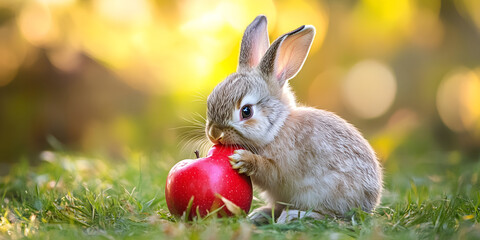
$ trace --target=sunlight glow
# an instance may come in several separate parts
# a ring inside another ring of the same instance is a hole
[[[314,53],[322,44],[328,24],[328,16],[323,6],[317,2],[304,0],[300,1],[280,1],[230,0],[226,1],[214,0],[207,2],[189,0],[177,1],[174,6],[170,3],[154,3],[148,0],[131,1],[127,0],[94,0],[89,3],[81,4],[75,0],[38,0],[29,2],[20,9],[20,15],[17,20],[19,28],[25,40],[33,45],[47,47],[47,56],[52,64],[60,70],[68,72],[77,68],[81,54],[85,54],[113,71],[123,81],[135,89],[151,93],[196,92],[203,88],[211,88],[236,69],[240,43],[245,27],[259,14],[265,14],[268,18],[271,41],[283,34],[303,24],[312,24],[317,28],[317,34],[310,54]]]
[[[276,23],[276,11],[274,3],[270,0],[264,1],[249,0],[245,1],[233,0],[223,1],[217,0],[209,1],[209,4],[205,4],[205,2],[192,0],[187,0],[183,1],[180,1],[180,9],[182,16],[186,21],[182,28],[186,28],[187,30],[200,29],[208,32],[222,27],[226,25],[233,28],[237,31],[242,33],[246,26],[259,14],[264,14],[268,16],[269,25],[271,26]]]
[[[37,4],[32,2],[23,8],[18,19],[18,23],[21,31],[23,35],[27,41],[34,45],[41,45],[47,42],[48,35],[51,30],[52,26],[52,18],[50,10],[46,6],[42,4]]]
[[[412,22],[412,16],[416,8],[415,2],[408,0],[393,1],[373,0],[358,1],[353,13],[346,26],[351,34],[351,42],[357,50],[361,51],[376,52],[390,52],[397,48],[407,34],[409,27],[415,22]],[[375,41],[369,41],[366,39],[375,39]]]
[[[126,24],[139,24],[144,23],[150,21],[151,17],[150,10],[151,8],[147,0],[137,0],[133,1],[127,0],[95,0],[95,6],[96,10],[103,16],[108,19],[115,22]]]
[[[480,116],[480,79],[474,71],[464,68],[453,71],[444,78],[437,91],[437,108],[440,116],[445,125],[453,131],[460,132],[475,130],[479,126]]]
[[[36,0],[39,2],[43,3],[47,5],[58,6],[65,6],[73,4],[76,0]]]
[[[385,113],[392,104],[396,94],[396,80],[394,75],[390,68],[384,64],[374,60],[364,60],[353,66],[347,74],[343,84],[343,96],[346,102],[346,106],[353,112],[360,117],[365,118],[373,118],[378,117]]]
[[[27,49],[21,36],[16,26],[11,26],[5,25],[0,27],[0,87],[5,86],[11,82],[15,76],[17,72],[20,65],[24,62]]]
[[[56,67],[61,70],[66,72],[70,72],[76,69],[77,69],[81,62],[81,56],[79,51],[78,50],[71,47],[60,47],[53,49],[48,52],[47,55],[51,63]]]
[[[313,25],[316,29],[316,35],[311,47],[311,53],[315,52],[319,49],[323,42],[328,28],[328,13],[320,1],[297,0],[299,1],[276,1],[278,12],[277,22],[275,30],[276,35],[275,38],[282,34],[289,32],[302,25]],[[272,42],[275,39],[271,39]]]

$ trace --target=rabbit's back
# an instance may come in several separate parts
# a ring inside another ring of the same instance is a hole
[[[277,170],[263,177],[252,179],[256,184],[267,191],[270,198],[291,203],[297,208],[307,210],[312,209],[330,215],[343,215],[348,211],[356,207],[361,208],[366,211],[370,211],[378,204],[382,186],[382,170],[373,150],[361,134],[350,124],[333,113],[318,109],[303,107],[297,107],[290,114],[273,142],[265,146],[262,155],[270,159],[276,159]],[[275,177],[277,181],[272,181]]]

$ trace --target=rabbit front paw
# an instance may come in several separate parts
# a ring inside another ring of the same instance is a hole
[[[242,174],[242,173],[248,175],[246,176],[250,176],[256,172],[256,168],[255,163],[256,158],[255,154],[254,154],[249,151],[245,150],[235,150],[233,155],[229,156],[229,157],[232,168],[238,170],[238,172]]]

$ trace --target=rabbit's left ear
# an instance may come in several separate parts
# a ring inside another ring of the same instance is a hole
[[[268,36],[267,23],[267,18],[263,15],[258,15],[253,21],[246,29],[242,39],[241,46],[238,68],[237,69],[238,72],[243,71],[248,71],[257,66],[270,45]]]
[[[302,67],[309,51],[315,35],[315,28],[310,25],[305,25],[280,37],[272,44],[265,54],[260,63],[259,66],[260,71],[270,80],[277,81],[280,87],[283,87],[286,81],[294,77]]]

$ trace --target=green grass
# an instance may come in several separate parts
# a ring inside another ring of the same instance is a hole
[[[177,161],[167,154],[153,154],[148,156],[132,152],[127,160],[115,160],[63,152],[43,152],[42,161],[38,166],[32,166],[25,160],[21,161],[5,176],[0,179],[0,239],[36,238],[63,239],[69,238],[120,239],[255,239],[411,239],[480,239],[480,185],[477,177],[480,172],[480,161],[464,157],[459,152],[447,153],[435,151],[404,151],[400,150],[386,162],[385,191],[381,204],[372,215],[361,211],[353,211],[349,219],[301,220],[286,225],[274,224],[254,228],[243,216],[224,219],[206,219],[190,222],[176,220],[169,215],[164,198],[164,187],[168,170]],[[261,205],[260,200],[255,200],[254,207]]]

